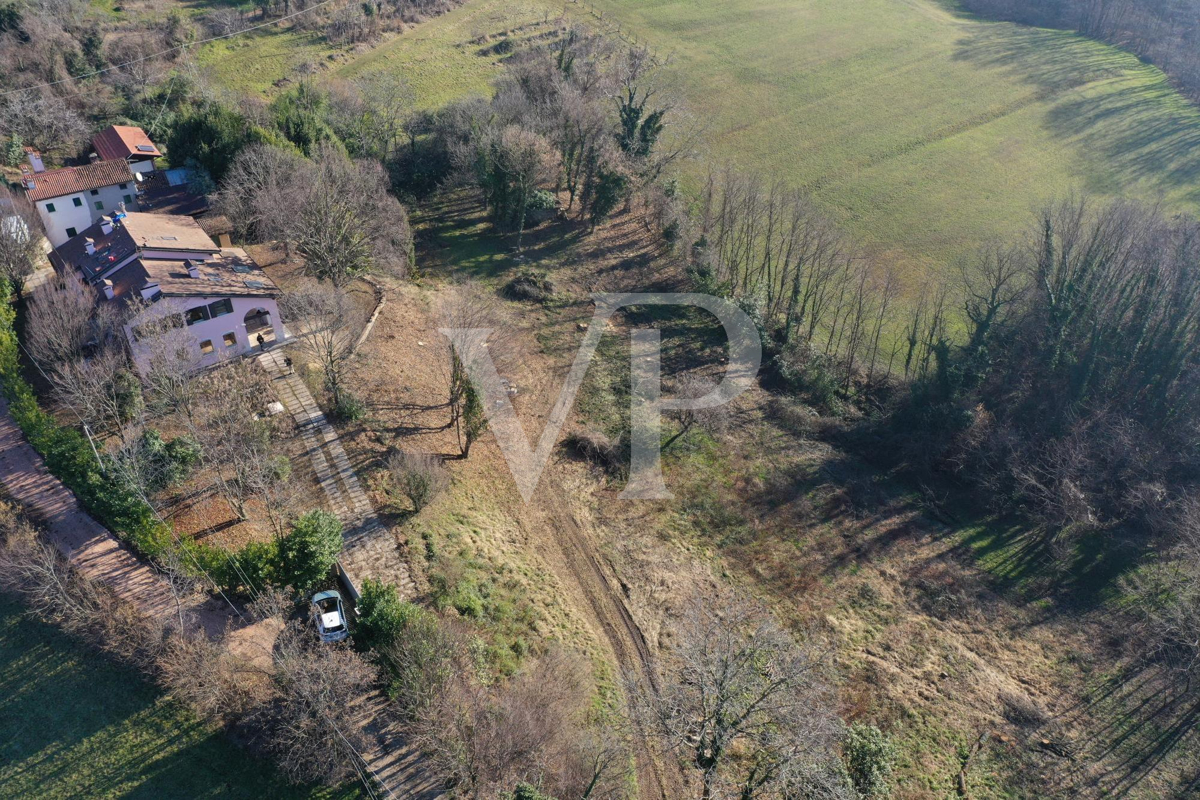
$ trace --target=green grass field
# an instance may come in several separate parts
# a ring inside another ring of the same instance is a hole
[[[1170,89],[1161,72],[1118,50],[1065,33],[964,19],[933,0],[600,0],[595,7],[671,60],[672,75],[711,133],[711,160],[732,162],[810,188],[859,238],[917,261],[941,265],[979,242],[1027,225],[1032,208],[1072,191],[1162,200],[1172,208],[1200,210],[1200,113]]]
[[[115,665],[50,626],[27,618],[5,597],[5,613],[0,621],[0,798],[100,798],[243,798],[250,800],[273,798],[359,798],[357,789],[311,791],[290,787],[272,775],[272,769],[240,750],[221,733],[201,723],[179,705],[163,697],[135,673]]]
[[[729,162],[808,188],[858,240],[907,266],[914,275],[936,275],[984,241],[1025,229],[1036,207],[1073,192],[1133,197],[1185,211],[1200,212],[1200,112],[1169,88],[1161,72],[1116,49],[1066,33],[970,19],[955,12],[948,0],[599,0],[589,3],[472,1],[366,52],[341,55],[324,74],[347,78],[386,68],[406,75],[422,107],[435,106],[455,97],[484,94],[501,65],[476,39],[535,28],[537,23],[561,13],[631,33],[669,61],[669,76],[706,132],[706,148],[690,171],[693,185],[706,165]],[[333,49],[306,35],[278,31],[203,51],[200,59],[235,88],[264,93],[297,62],[326,59]]]

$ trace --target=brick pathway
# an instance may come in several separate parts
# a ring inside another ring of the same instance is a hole
[[[124,547],[115,536],[88,515],[71,492],[46,469],[41,458],[27,441],[8,411],[8,404],[0,397],[0,479],[9,495],[44,529],[45,536],[87,578],[108,586],[143,613],[152,617],[167,618],[177,613],[174,596],[163,578]]]
[[[282,348],[276,348],[259,355],[259,362],[272,378],[277,396],[295,420],[316,475],[333,511],[339,516],[345,527],[341,565],[353,584],[357,587],[364,577],[394,583],[405,598],[415,595],[415,586],[392,533],[378,518],[352,467],[335,431],[328,422],[300,377],[286,368]]]

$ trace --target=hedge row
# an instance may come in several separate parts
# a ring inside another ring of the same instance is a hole
[[[10,287],[0,280],[0,390],[9,403],[9,412],[33,447],[42,457],[48,470],[70,488],[87,512],[143,555],[152,558],[162,555],[172,543],[172,531],[166,524],[159,521],[152,510],[137,493],[104,475],[87,439],[80,431],[59,425],[50,414],[40,408],[34,390],[21,375],[17,335],[14,328],[16,313],[10,301]]]
[[[327,573],[341,546],[341,526],[336,517],[322,512],[311,512],[296,522],[297,529],[283,541],[303,550],[312,538],[320,552],[313,555],[280,553],[277,543],[259,544],[251,542],[233,556],[221,548],[198,543],[187,537],[175,537],[169,525],[160,520],[138,492],[105,474],[83,432],[59,425],[50,414],[40,408],[34,391],[20,373],[18,338],[14,326],[16,316],[8,285],[0,279],[0,391],[8,401],[10,414],[43,459],[48,470],[70,488],[89,514],[142,555],[153,560],[165,555],[170,548],[182,549],[182,566],[198,576],[203,573],[225,590],[249,596],[268,585],[285,582],[303,589],[314,581],[304,570]],[[335,540],[338,547],[326,553],[333,545],[318,546],[325,540]],[[307,531],[313,526],[319,529],[315,534]],[[315,568],[309,561],[321,562]]]

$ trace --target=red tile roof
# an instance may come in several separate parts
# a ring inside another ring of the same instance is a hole
[[[68,167],[31,174],[24,178],[27,198],[31,201],[38,201],[122,183],[130,183],[134,181],[134,176],[127,162],[119,161],[104,161],[77,167]]]
[[[93,147],[103,161],[124,159],[134,156],[141,158],[157,157],[162,155],[141,127],[113,125],[93,137]]]

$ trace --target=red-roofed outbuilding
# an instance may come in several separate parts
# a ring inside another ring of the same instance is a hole
[[[134,172],[144,174],[154,171],[154,158],[163,155],[150,139],[143,129],[139,127],[114,125],[98,133],[93,139],[93,148],[101,161],[108,161],[125,160]]]

